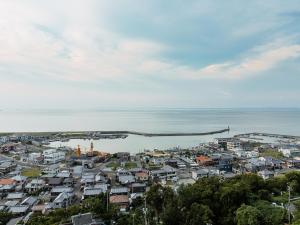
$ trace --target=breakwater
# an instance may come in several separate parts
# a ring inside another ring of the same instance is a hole
[[[114,134],[123,135],[121,134],[128,135],[136,135],[149,137],[168,136],[199,136],[216,134],[220,133],[229,132],[230,130],[230,128],[226,128],[226,129],[219,130],[206,132],[190,132],[186,133],[182,132],[172,133],[149,133],[145,132],[127,131],[102,131],[101,134]]]
[[[92,136],[99,137],[107,135],[113,136],[132,135],[136,135],[148,137],[169,136],[196,136],[211,135],[220,133],[229,132],[231,128],[227,127],[229,128],[219,130],[204,132],[188,132],[160,133],[149,133],[145,132],[127,131],[68,131],[46,132],[18,132],[4,133],[0,133],[0,136],[8,136],[12,135],[19,136],[23,135],[28,136],[38,136],[51,137],[55,136],[57,137],[61,136],[70,138],[82,136],[83,137],[87,136],[90,137]]]
[[[266,137],[278,138],[287,139],[300,139],[300,136],[290,135],[281,134],[265,133],[258,132],[254,132],[252,133],[248,133],[235,135],[234,137],[240,138],[243,137],[257,136]]]

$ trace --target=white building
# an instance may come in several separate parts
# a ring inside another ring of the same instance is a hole
[[[53,164],[63,161],[65,158],[65,153],[60,151],[57,151],[53,149],[51,149],[43,151],[44,161],[45,164]]]
[[[280,148],[279,147],[279,152],[283,152],[281,153],[286,157],[291,157],[297,159],[299,159],[300,157],[300,149],[299,149],[294,146],[284,146]]]

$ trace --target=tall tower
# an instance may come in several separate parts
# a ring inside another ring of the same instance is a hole
[[[80,145],[77,146],[77,152],[76,150],[77,157],[80,157],[81,156],[81,152]]]
[[[90,153],[92,157],[93,155],[94,145],[92,140],[90,148]]]

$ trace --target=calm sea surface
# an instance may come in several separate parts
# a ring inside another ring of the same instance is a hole
[[[95,149],[110,152],[124,151],[137,152],[147,149],[152,149],[157,148],[162,149],[176,147],[176,146],[187,147],[198,145],[199,143],[212,140],[216,137],[224,137],[231,136],[238,133],[253,132],[264,132],[297,135],[300,135],[300,109],[169,109],[167,110],[100,110],[89,111],[55,110],[8,111],[4,110],[0,111],[0,132],[28,131],[69,131],[92,130],[127,130],[149,132],[200,132],[209,131],[227,128],[229,125],[231,130],[229,134],[228,133],[206,136],[176,137],[148,137],[136,136],[130,135],[127,139],[105,140],[94,141]],[[79,144],[87,149],[91,141],[78,140],[72,140],[65,144],[73,147]],[[62,143],[53,143],[52,145],[57,146]]]

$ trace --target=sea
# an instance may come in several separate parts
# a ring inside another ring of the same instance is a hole
[[[216,138],[223,137],[228,137],[238,134],[252,132],[262,132],[295,135],[300,135],[300,108],[243,108],[201,109],[173,108],[171,109],[109,109],[87,110],[61,110],[57,109],[37,110],[0,110],[0,132],[51,131],[93,131],[116,130],[125,130],[145,132],[205,132],[223,129],[230,127],[230,132],[219,134],[203,136],[159,137],[149,137],[130,135],[125,139],[102,139],[93,141],[96,150],[113,153],[115,152],[126,151],[133,153],[141,152],[145,150],[183,148],[195,147],[202,143],[212,141]],[[51,147],[67,146],[75,148],[79,144],[82,149],[88,149],[92,140],[81,140],[75,139],[67,142],[55,142],[51,143]]]

